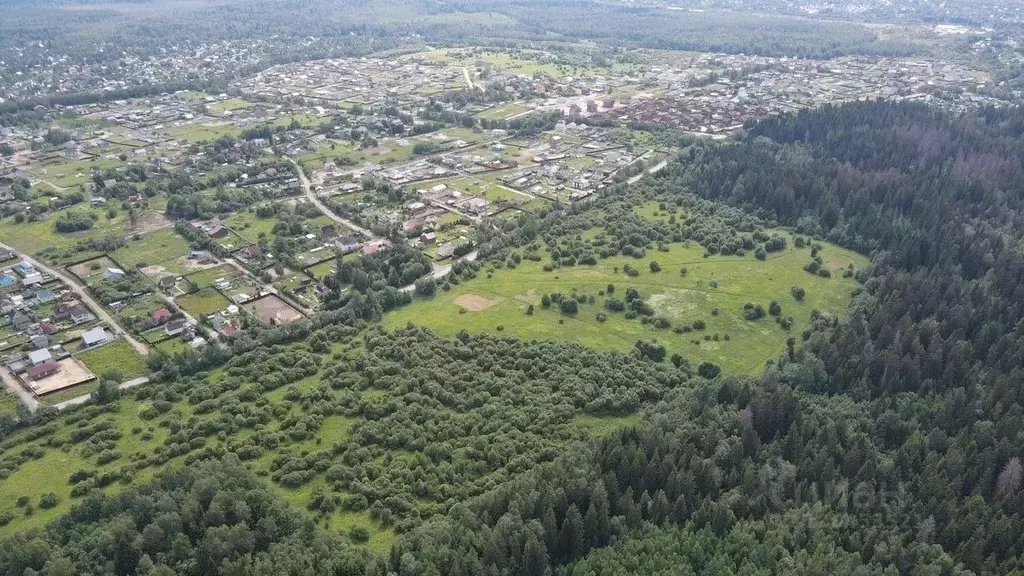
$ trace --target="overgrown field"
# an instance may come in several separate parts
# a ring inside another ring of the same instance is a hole
[[[119,340],[76,355],[97,377],[111,370],[117,371],[123,379],[127,380],[141,375],[146,369],[145,359],[124,339]]]
[[[767,362],[785,350],[788,337],[798,338],[809,327],[814,311],[842,316],[858,283],[852,278],[843,278],[844,270],[866,267],[867,258],[824,242],[819,253],[832,274],[829,279],[803,270],[811,260],[811,247],[795,248],[793,235],[786,232],[787,248],[758,260],[753,254],[704,257],[705,248],[697,244],[667,244],[664,251],[649,250],[642,259],[620,256],[598,261],[596,265],[579,265],[546,271],[543,262],[524,260],[514,269],[482,270],[477,277],[385,316],[383,324],[390,329],[411,323],[428,327],[447,337],[462,331],[512,334],[524,339],[570,340],[598,350],[630,350],[638,340],[655,339],[671,353],[681,354],[695,366],[702,361],[712,362],[729,371],[759,373]],[[627,319],[627,311],[609,310],[609,300],[627,301],[629,289],[635,289],[642,300],[653,308],[653,319],[662,318],[668,323],[645,322],[641,317]],[[556,294],[584,296],[575,313],[563,312],[557,303],[544,307],[544,295]],[[757,320],[746,319],[746,304],[760,305],[766,313]],[[778,315],[769,314],[772,300],[782,307]],[[793,295],[794,285],[804,289],[802,301]],[[786,330],[781,322],[792,316],[792,325]],[[636,277],[626,274],[626,265],[636,270]],[[650,262],[656,262],[661,271],[652,272]]]
[[[22,431],[0,446],[0,516],[8,521],[0,535],[42,526],[96,486],[110,492],[148,479],[169,464],[188,464],[202,456],[234,453],[258,475],[267,478],[291,504],[304,509],[331,530],[347,534],[354,528],[366,528],[370,548],[384,553],[396,532],[404,531],[559,454],[568,443],[591,436],[603,436],[639,421],[639,412],[685,381],[687,373],[633,356],[591,351],[570,343],[530,343],[485,336],[446,341],[421,329],[385,333],[373,328],[353,340],[353,329],[332,329],[330,344],[320,332],[305,344],[253,352],[236,357],[223,369],[170,383],[133,389],[134,396],[112,404],[84,408],[31,431]],[[40,509],[42,494],[55,493],[57,504]]]

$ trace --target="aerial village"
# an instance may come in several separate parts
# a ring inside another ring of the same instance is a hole
[[[615,63],[601,68],[541,51],[461,48],[408,54],[393,58],[334,59],[281,65],[253,74],[220,93],[179,91],[155,96],[47,109],[51,125],[41,129],[1,128],[0,136],[0,372],[6,384],[31,402],[58,406],[92,392],[101,376],[130,383],[151,354],[173,356],[189,349],[228,345],[236,332],[253,321],[275,326],[296,322],[320,309],[340,259],[380,255],[398,238],[429,257],[439,278],[455,260],[472,257],[476,231],[503,219],[587,200],[607,187],[657,173],[674,152],[662,129],[699,138],[726,138],[751,120],[828,103],[878,97],[926,101],[950,109],[1007,104],[986,72],[920,58],[850,57],[826,62],[757,56],[641,51],[645,63]],[[245,57],[234,58],[206,56],[222,67]]]

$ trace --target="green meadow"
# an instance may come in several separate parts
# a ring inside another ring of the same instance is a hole
[[[577,266],[544,271],[543,263],[524,260],[516,269],[481,270],[477,277],[387,315],[382,322],[390,330],[410,323],[430,328],[450,338],[463,329],[472,332],[501,332],[525,339],[570,340],[600,350],[630,350],[638,340],[658,340],[670,353],[680,353],[695,366],[702,361],[714,362],[727,371],[755,373],[785,350],[787,337],[800,334],[809,326],[813,310],[842,316],[858,283],[841,275],[851,264],[856,270],[868,264],[866,257],[825,243],[821,255],[834,275],[829,279],[808,273],[802,267],[810,261],[810,248],[795,249],[790,236],[787,250],[770,254],[764,262],[751,255],[703,257],[704,248],[698,245],[668,244],[666,253],[650,249],[642,259],[622,256],[600,261],[596,266]],[[615,286],[614,298],[624,299],[628,287],[637,289],[658,315],[670,321],[672,327],[659,329],[604,308],[609,283]],[[594,297],[594,303],[583,303],[574,316],[560,312],[557,305],[542,307],[542,295],[558,292],[568,295],[574,292]],[[749,302],[768,308],[773,299],[781,304],[781,317],[793,317],[791,329],[784,330],[770,314],[756,320],[746,320],[743,306]],[[791,294],[791,286],[802,286],[807,294],[801,302]],[[640,271],[632,278],[623,271],[627,264]],[[661,265],[661,272],[650,271],[651,260]],[[687,326],[690,332],[677,333],[672,328]],[[692,329],[697,321],[705,322],[705,329]],[[526,313],[532,304],[535,313]],[[607,317],[601,322],[598,313]]]

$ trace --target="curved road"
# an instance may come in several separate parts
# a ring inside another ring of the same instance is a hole
[[[126,332],[104,308],[90,296],[84,288],[65,275],[41,263],[6,244],[0,243],[0,248],[8,250],[24,259],[38,269],[60,280],[72,290],[95,315],[109,325],[113,332],[123,338],[137,351],[144,356],[150,355],[149,349]]]
[[[323,213],[332,220],[345,226],[350,229],[360,233],[371,239],[378,239],[377,235],[351,221],[338,216],[325,205],[320,200],[313,191],[312,187],[301,166],[291,158],[286,159],[295,167],[302,188],[307,199],[311,202]]]

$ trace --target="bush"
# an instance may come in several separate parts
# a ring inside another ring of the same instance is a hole
[[[560,305],[560,309],[562,313],[573,315],[578,312],[578,302],[574,299],[563,299]]]
[[[366,527],[362,526],[355,526],[350,529],[349,533],[349,537],[353,542],[358,543],[363,543],[368,541],[370,537],[369,531]]]
[[[69,233],[91,229],[94,224],[93,217],[88,213],[75,210],[69,210],[57,218],[54,222],[54,227],[57,232],[64,233]]]
[[[773,316],[779,316],[782,311],[781,306],[776,300],[771,300],[769,307],[769,313]]]
[[[715,379],[721,372],[721,368],[716,364],[709,362],[702,362],[698,367],[698,374],[704,378],[709,379]]]
[[[596,320],[601,323],[605,322],[607,320],[607,316],[603,313],[599,312],[596,316]]]
[[[800,286],[791,286],[791,293],[796,300],[801,301],[805,298],[805,289]]]
[[[650,271],[656,273],[656,272],[660,272],[662,268],[661,268],[660,264],[656,261],[651,261],[649,264]]]
[[[744,315],[747,320],[753,321],[764,317],[766,313],[762,305],[748,302],[744,306]]]
[[[437,288],[436,280],[431,276],[418,279],[415,283],[415,294],[423,296],[433,296],[436,292],[436,286]]]
[[[39,503],[39,507],[42,509],[49,509],[59,505],[60,499],[58,495],[52,492],[48,492],[41,495]]]

